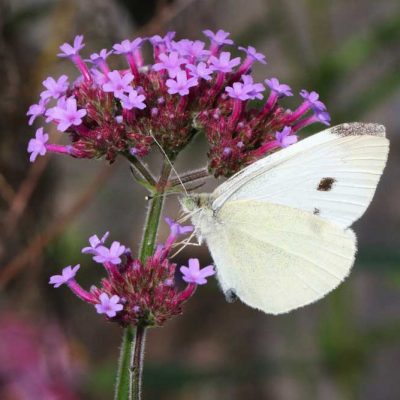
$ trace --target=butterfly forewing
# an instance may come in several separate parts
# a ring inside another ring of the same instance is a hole
[[[371,201],[387,159],[388,149],[388,141],[384,136],[384,129],[381,125],[352,123],[341,125],[324,131],[256,162],[233,177],[215,190],[216,199],[212,207],[217,210],[224,202],[241,199],[251,199],[285,205],[310,212],[335,223],[344,228],[349,226],[363,214]]]

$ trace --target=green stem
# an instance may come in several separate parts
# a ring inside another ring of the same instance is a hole
[[[122,343],[120,351],[120,355],[115,393],[114,400],[124,400],[129,399],[130,377],[130,371],[129,371],[131,359],[132,359],[133,344],[135,336],[135,331],[133,327],[129,326],[130,327],[125,328],[123,336]]]
[[[115,400],[141,400],[141,381],[143,365],[143,359],[144,341],[146,330],[145,326],[137,326],[136,331],[130,326],[125,329],[121,348],[117,382],[115,392]],[[155,247],[157,233],[164,201],[164,193],[171,170],[171,166],[165,159],[159,180],[155,186],[156,192],[155,196],[151,199],[146,221],[145,228],[139,256],[140,260],[144,263],[148,257],[153,254]]]
[[[155,246],[155,242],[162,209],[164,201],[164,196],[163,196],[168,179],[171,171],[171,167],[168,163],[164,163],[159,181],[156,186],[157,191],[153,198],[150,201],[150,205],[145,226],[140,253],[140,259],[143,264],[147,258],[153,254]]]
[[[146,331],[146,327],[140,325],[136,328],[135,345],[131,367],[131,372],[132,376],[131,383],[131,400],[140,400],[142,391],[142,378],[143,364],[144,350]]]

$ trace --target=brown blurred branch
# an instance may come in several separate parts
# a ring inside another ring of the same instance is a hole
[[[15,194],[15,191],[2,174],[0,174],[0,194],[6,202],[7,202],[10,206],[12,202]]]
[[[0,190],[2,195],[9,203],[10,207],[2,222],[3,227],[4,237],[7,238],[11,236],[15,229],[28,204],[30,199],[36,188],[49,162],[49,157],[40,157],[35,163],[31,164],[22,182],[16,192],[11,198],[10,186],[7,183],[4,177],[0,176]],[[70,6],[67,8],[63,1],[59,6],[55,7],[54,13],[55,27],[55,34],[51,36],[48,46],[44,48],[32,70],[42,74],[47,68],[49,57],[52,57],[58,47],[58,42],[56,38],[67,36],[68,28],[63,24],[56,23],[63,20],[72,21],[75,12],[75,8]],[[32,76],[32,81],[33,87],[40,87],[41,78],[37,76]],[[29,83],[27,86],[30,87]]]
[[[67,226],[81,213],[84,208],[88,206],[97,192],[105,183],[115,169],[107,165],[102,168],[100,172],[87,188],[76,200],[66,212],[57,218],[42,232],[36,235],[25,249],[17,256],[8,263],[5,267],[0,270],[0,289],[5,286],[22,271],[25,266],[40,255],[46,245],[47,245],[66,229]]]
[[[45,157],[37,160],[29,169],[23,181],[19,187],[17,193],[13,197],[10,207],[3,220],[3,230],[6,238],[12,234],[30,199],[49,161],[49,157]]]

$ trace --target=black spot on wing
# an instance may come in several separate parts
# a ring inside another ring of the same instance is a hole
[[[228,303],[232,303],[236,301],[238,298],[238,297],[233,289],[230,289],[225,292],[225,298]]]
[[[313,213],[315,215],[320,215],[320,209],[316,208],[314,208]]]
[[[333,185],[336,181],[337,180],[331,177],[324,177],[326,178],[322,178],[317,188],[318,191],[329,191],[331,190]]]

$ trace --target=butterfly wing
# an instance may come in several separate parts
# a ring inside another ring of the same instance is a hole
[[[217,275],[224,292],[233,291],[242,301],[250,306],[272,314],[280,314],[316,301],[338,286],[348,274],[353,264],[356,250],[356,241],[354,233],[350,229],[344,230],[338,226],[307,212],[286,206],[271,204],[263,201],[245,200],[226,201],[214,222],[215,226],[206,237],[207,243],[217,268]]]
[[[375,124],[351,123],[340,125],[323,131],[258,161],[238,173],[217,188],[213,194],[215,199],[212,208],[218,211],[226,201],[245,199],[264,201],[296,208],[318,215],[344,228],[348,227],[363,214],[371,201],[387,160],[389,145],[383,126]]]

